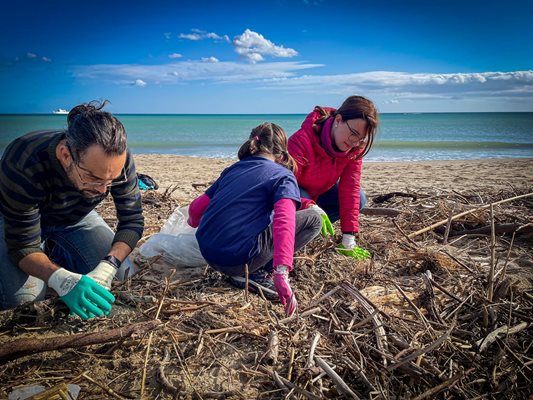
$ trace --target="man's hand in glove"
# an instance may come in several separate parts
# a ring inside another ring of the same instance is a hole
[[[71,272],[61,267],[53,273],[48,280],[48,286],[55,290],[58,294],[63,302],[68,306],[71,312],[79,316],[83,319],[87,319],[96,316],[107,315],[112,308],[112,304],[115,300],[114,296],[106,289],[97,283],[90,277]]]

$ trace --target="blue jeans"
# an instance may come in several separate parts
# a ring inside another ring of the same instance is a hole
[[[338,182],[331,189],[324,193],[319,196],[316,203],[321,208],[325,211],[329,218],[332,223],[340,219],[340,212],[338,190]],[[366,204],[367,200],[366,196],[362,187],[360,189],[360,203],[359,210],[363,209]],[[300,194],[302,198],[311,199],[311,197],[306,190],[300,187]]]
[[[97,212],[93,210],[77,224],[68,226],[41,226],[42,247],[53,262],[70,271],[82,274],[86,274],[95,268],[98,264],[108,253],[112,245],[114,233]],[[4,238],[4,219],[0,213],[0,309],[13,308],[25,302],[43,300],[48,286],[40,279],[29,275],[24,272],[9,259],[7,247]],[[132,262],[126,259],[119,271],[119,275],[126,269],[133,271]],[[43,246],[46,239],[47,246]]]

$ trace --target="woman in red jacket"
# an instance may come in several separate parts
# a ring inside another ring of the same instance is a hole
[[[337,249],[342,254],[356,258],[365,258],[368,253],[357,247],[355,237],[359,230],[359,210],[364,207],[366,200],[364,193],[360,187],[362,160],[371,148],[378,125],[378,112],[372,101],[360,96],[349,96],[338,109],[317,106],[305,119],[300,129],[289,138],[288,147],[289,152],[296,162],[298,167],[295,173],[302,197],[312,199],[325,212],[323,230],[323,235],[335,233],[330,223],[339,219],[343,235],[342,242]]]

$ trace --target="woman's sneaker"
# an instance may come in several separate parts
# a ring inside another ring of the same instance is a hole
[[[258,294],[260,290],[265,297],[270,300],[274,300],[278,299],[278,295],[273,282],[272,275],[268,273],[262,268],[249,274],[248,284],[248,288],[250,292]],[[245,276],[231,276],[227,278],[231,284],[236,287],[241,289],[245,289]]]

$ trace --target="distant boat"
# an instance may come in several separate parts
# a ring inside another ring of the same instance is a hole
[[[54,109],[53,114],[67,114],[70,112],[64,109],[60,108],[55,110]]]

